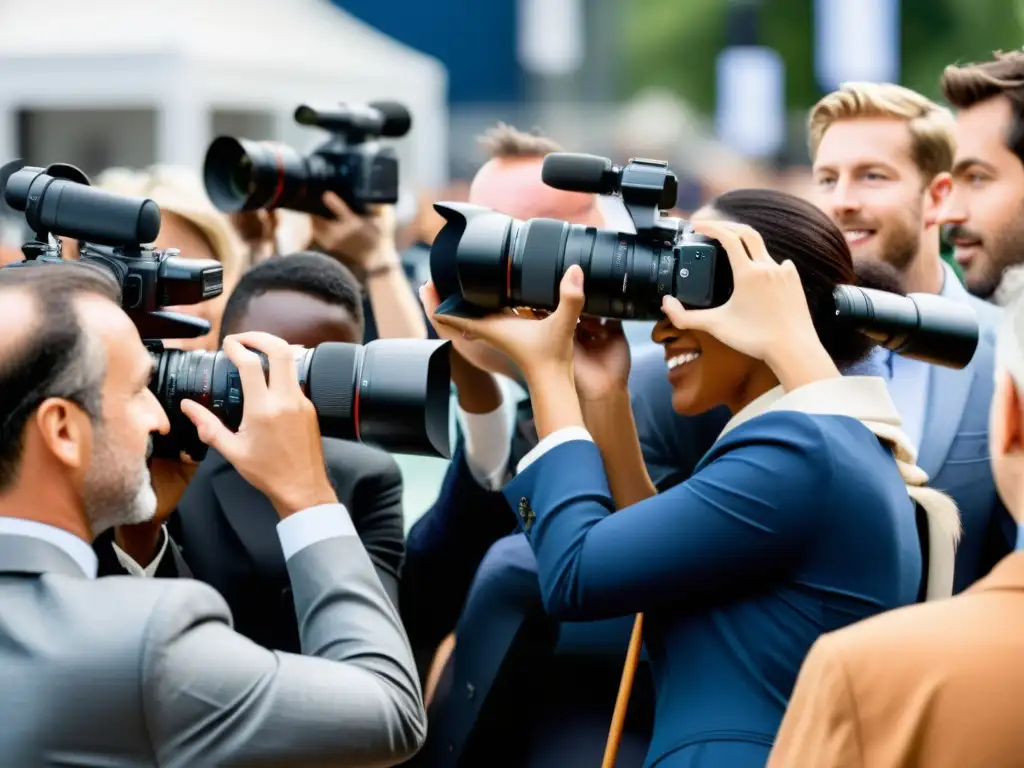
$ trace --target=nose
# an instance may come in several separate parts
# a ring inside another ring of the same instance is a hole
[[[836,183],[829,198],[829,205],[832,210],[834,216],[838,216],[858,212],[862,206],[851,185],[848,180],[841,178]]]
[[[651,334],[651,338],[654,343],[662,345],[666,345],[679,338],[680,334],[679,330],[673,326],[667,317],[662,317],[656,324],[652,330]]]
[[[150,412],[152,420],[152,427],[150,431],[163,435],[169,434],[170,428],[169,418],[156,396],[151,390],[147,390],[147,393],[150,405]]]

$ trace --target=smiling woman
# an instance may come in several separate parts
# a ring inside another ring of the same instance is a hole
[[[835,322],[832,289],[857,278],[844,235],[820,210],[794,196],[768,190],[742,190],[722,195],[691,219],[694,230],[721,243],[732,279],[732,293],[722,305],[694,311],[667,297],[654,339],[665,345],[676,410],[692,414],[725,402],[735,414],[688,480],[658,495],[645,469],[625,385],[630,361],[624,336],[614,325],[577,320],[586,300],[581,269],[572,266],[562,279],[558,309],[540,321],[506,314],[475,320],[440,316],[435,321],[498,347],[520,367],[530,390],[539,441],[504,491],[536,556],[540,586],[548,614],[561,621],[590,621],[644,612],[644,639],[658,696],[647,765],[662,768],[744,768],[764,765],[805,653],[822,633],[915,600],[923,582],[914,510],[901,468],[913,479],[912,447],[895,426],[882,440],[870,424],[898,419],[883,380],[840,376],[837,366],[856,362],[869,350],[869,341]],[[933,508],[955,526],[956,510],[941,496]],[[952,531],[944,532],[950,571]]]
[[[750,226],[760,234],[768,251],[775,260],[790,260],[799,274],[815,330],[825,350],[840,369],[848,368],[863,359],[871,349],[871,342],[859,333],[836,323],[832,293],[838,284],[852,284],[885,290],[898,290],[898,279],[893,270],[865,261],[855,270],[848,245],[842,233],[820,210],[796,197],[765,190],[738,190],[721,195],[691,217],[694,222],[719,219]],[[652,333],[652,341],[665,346],[670,380],[673,385],[673,408],[684,416],[703,413],[725,403],[735,414],[756,397],[776,385],[777,381],[767,364],[725,345],[710,333],[698,330],[680,330],[666,317],[657,324]]]

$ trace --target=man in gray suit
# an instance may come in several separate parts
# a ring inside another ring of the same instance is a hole
[[[953,184],[951,174],[956,149],[953,115],[927,98],[898,85],[878,83],[850,83],[823,98],[810,112],[809,128],[814,177],[814,201],[842,228],[855,260],[886,261],[901,273],[904,291],[938,294],[970,305],[977,314],[982,331],[975,357],[963,371],[933,366],[879,349],[871,360],[873,371],[885,376],[905,431],[918,448],[918,464],[930,477],[930,485],[951,495],[959,507],[964,532],[957,551],[954,591],[959,592],[984,575],[1012,548],[1016,527],[997,497],[988,457],[988,415],[994,384],[994,338],[1001,310],[969,295],[940,255],[939,218]]]
[[[382,766],[397,764],[417,751],[425,736],[425,716],[413,659],[397,615],[328,480],[313,407],[300,390],[289,345],[264,333],[244,334],[225,341],[225,352],[239,369],[246,403],[240,431],[232,433],[196,402],[181,405],[203,438],[269,498],[281,519],[277,529],[290,575],[304,656],[267,651],[232,631],[228,607],[214,590],[196,581],[114,577],[95,580],[96,558],[88,542],[106,527],[141,522],[153,514],[157,503],[146,466],[151,433],[168,431],[168,418],[147,387],[153,364],[132,323],[116,303],[117,292],[101,274],[80,264],[0,269],[0,305],[11,322],[0,342],[0,676],[0,751],[4,764],[21,766],[58,764],[183,766],[249,764]],[[259,357],[241,345],[266,353],[271,371],[265,381]]]

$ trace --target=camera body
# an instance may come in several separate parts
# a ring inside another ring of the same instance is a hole
[[[583,312],[595,316],[642,320],[661,318],[661,297],[672,294],[688,307],[708,307],[731,286],[731,275],[717,270],[719,244],[695,232],[681,219],[662,215],[661,210],[673,206],[679,182],[664,162],[636,158],[623,167],[614,166],[609,159],[589,155],[554,153],[545,158],[542,175],[546,185],[568,191],[620,196],[636,230],[632,233],[605,230],[544,218],[521,222],[477,205],[441,202],[434,207],[447,221],[431,250],[431,273],[443,302],[442,311],[476,316],[506,306],[527,306],[540,309],[554,309],[561,277],[572,264],[580,265],[587,277],[587,302]]]
[[[411,129],[411,116],[404,106],[393,102],[376,102],[368,105],[341,105],[324,109],[302,104],[295,110],[294,119],[299,125],[322,128],[332,137],[305,157],[283,143],[219,137],[210,145],[204,163],[204,184],[213,203],[221,211],[230,213],[263,209],[285,208],[328,218],[334,218],[321,202],[324,191],[335,192],[354,212],[363,213],[368,205],[397,202],[399,194],[398,160],[393,150],[375,140],[380,137],[402,137]]]

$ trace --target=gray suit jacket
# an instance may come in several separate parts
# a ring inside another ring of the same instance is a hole
[[[268,651],[234,632],[226,602],[211,588],[197,581],[110,577],[89,581],[63,550],[35,538],[0,534],[0,762],[6,765],[173,766],[283,765],[292,766],[384,766],[397,764],[417,751],[425,737],[425,715],[413,659],[397,615],[357,537],[331,538],[301,550],[288,562],[304,656]]]

